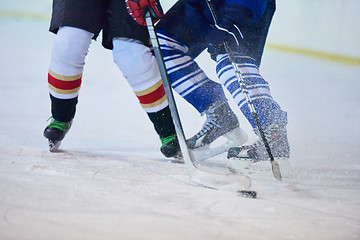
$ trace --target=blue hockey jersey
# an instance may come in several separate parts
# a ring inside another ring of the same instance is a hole
[[[252,21],[256,22],[256,21],[260,20],[260,19],[264,13],[268,0],[226,0],[224,1],[228,4],[238,4],[246,8],[250,9],[253,15]],[[189,2],[197,2],[202,0],[186,0]]]

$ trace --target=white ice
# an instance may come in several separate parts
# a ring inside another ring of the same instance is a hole
[[[160,142],[135,96],[112,60],[111,52],[102,48],[99,40],[92,43],[87,59],[76,117],[72,128],[61,145],[62,153],[50,153],[42,133],[50,115],[50,104],[47,86],[47,73],[52,42],[55,36],[48,32],[48,22],[33,15],[17,16],[4,13],[10,11],[33,12],[41,14],[50,14],[51,1],[18,1],[0,2],[0,236],[0,240],[83,239],[212,239],[360,239],[360,129],[359,125],[360,113],[360,66],[349,65],[266,49],[261,68],[262,75],[270,82],[273,96],[289,114],[288,134],[291,145],[291,162],[296,175],[281,182],[274,179],[269,170],[253,175],[253,189],[258,191],[258,199],[241,198],[232,192],[207,189],[197,185],[190,180],[183,165],[170,162],[159,153]],[[204,120],[185,102],[176,95],[186,135],[194,134],[201,126]],[[213,64],[206,54],[198,60],[213,77]],[[250,127],[239,113],[242,126],[250,133]],[[219,164],[226,164],[225,158]]]

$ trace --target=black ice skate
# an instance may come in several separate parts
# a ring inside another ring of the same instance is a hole
[[[68,122],[62,122],[58,121],[53,118],[52,117],[51,123],[45,128],[44,133],[43,132],[44,137],[48,139],[49,147],[50,152],[56,152],[60,146],[61,142],[70,128],[72,123],[72,121]]]
[[[230,147],[239,146],[248,140],[248,136],[239,126],[239,122],[236,115],[235,115],[226,101],[223,102],[217,102],[210,105],[206,112],[206,116],[207,118],[201,130],[193,137],[187,140],[187,144],[194,161],[195,160],[203,160],[217,155],[227,151]]]
[[[181,156],[181,152],[177,137],[176,135],[170,135],[172,136],[164,137],[160,137],[162,144],[161,148],[160,149],[164,156],[168,158],[180,158]]]
[[[269,161],[270,159],[268,153],[265,148],[263,141],[259,138],[254,144],[237,147],[233,147],[229,149],[227,157],[229,160],[228,164],[228,168],[236,172],[242,172],[242,170],[249,168],[252,163],[263,161]],[[288,164],[288,159],[290,155],[290,150],[289,143],[287,137],[287,133],[285,124],[271,124],[264,127],[263,131],[266,138],[268,142],[273,156],[276,161],[281,161],[282,165]],[[259,136],[258,130],[254,132]]]

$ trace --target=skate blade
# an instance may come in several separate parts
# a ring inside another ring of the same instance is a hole
[[[215,156],[225,152],[228,151],[229,148],[242,145],[243,144],[248,140],[248,136],[245,131],[240,128],[237,128],[221,136],[211,143],[207,145],[194,149],[189,149],[190,154],[194,162],[195,161],[201,161]]]
[[[59,151],[59,146],[60,148],[61,141],[53,141],[49,140],[49,151],[51,152],[55,152]]]
[[[173,164],[174,163],[184,164],[184,160],[183,157],[176,157],[170,160]]]
[[[226,166],[231,172],[239,174],[250,174],[252,169],[251,168],[251,164],[255,162],[254,161],[248,158],[229,158]]]

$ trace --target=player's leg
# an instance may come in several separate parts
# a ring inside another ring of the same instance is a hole
[[[157,63],[150,48],[150,41],[147,28],[136,23],[128,13],[124,1],[111,1],[108,18],[108,27],[105,27],[103,44],[105,47],[111,43],[113,50],[113,56],[115,62],[132,88],[144,110],[153,124],[162,144],[160,151],[167,157],[176,157],[181,154],[179,145],[177,139],[174,125],[171,116]]]
[[[271,149],[274,157],[289,157],[289,147],[286,128],[287,120],[287,114],[273,98],[270,91],[269,83],[260,75],[259,68],[260,63],[268,31],[275,9],[275,0],[269,0],[267,8],[262,18],[259,22],[249,24],[246,31],[242,32],[244,37],[240,42],[240,46],[231,45],[235,61],[239,68],[242,76],[245,82],[250,96]],[[220,80],[229,91],[235,100],[243,114],[248,120],[254,129],[256,134],[259,135],[254,121],[247,104],[234,70],[232,63],[222,47],[219,49],[211,49],[211,56],[216,56],[217,66],[216,71]],[[257,161],[268,159],[267,153],[261,140],[257,140],[253,145],[238,147],[229,150],[229,157],[247,157]]]
[[[160,150],[167,157],[176,157],[180,155],[180,150],[176,135],[175,128],[172,120],[160,74],[156,61],[149,47],[146,46],[138,40],[123,38],[115,38],[113,41],[113,56],[115,62],[132,88],[138,99],[140,104],[147,114],[154,126],[155,130],[159,136],[162,143]]]
[[[79,91],[81,84],[83,70],[88,49],[91,43],[91,39],[96,37],[99,33],[103,24],[105,10],[106,6],[102,1],[92,0],[65,1],[53,0],[53,10],[50,31],[57,34],[56,38],[53,44],[48,75],[48,84],[50,93],[52,118],[50,123],[46,128],[44,132],[44,136],[49,139],[50,151],[56,151],[62,139],[64,138],[70,127],[75,114]]]
[[[207,119],[201,131],[187,141],[188,145],[190,149],[198,149],[209,145],[222,136],[235,135],[239,134],[243,136],[242,142],[236,141],[234,144],[233,138],[227,138],[228,145],[224,144],[221,149],[217,149],[214,154],[220,153],[226,151],[226,147],[236,144],[241,144],[247,136],[240,130],[238,120],[236,116],[229,107],[221,85],[209,79],[205,73],[194,60],[207,46],[204,40],[204,36],[209,26],[204,18],[198,15],[195,8],[186,1],[180,1],[171,8],[157,26],[159,42],[168,72],[169,77],[173,88],[201,114],[206,115]]]
[[[93,34],[81,29],[70,27],[63,27],[58,30],[57,36],[53,44],[51,59],[48,75],[48,84],[50,93],[52,118],[51,122],[46,128],[44,132],[44,136],[56,144],[56,142],[60,141],[64,138],[70,127],[75,114],[77,101],[82,79],[85,57],[89,48]],[[51,147],[51,151],[56,150]]]

